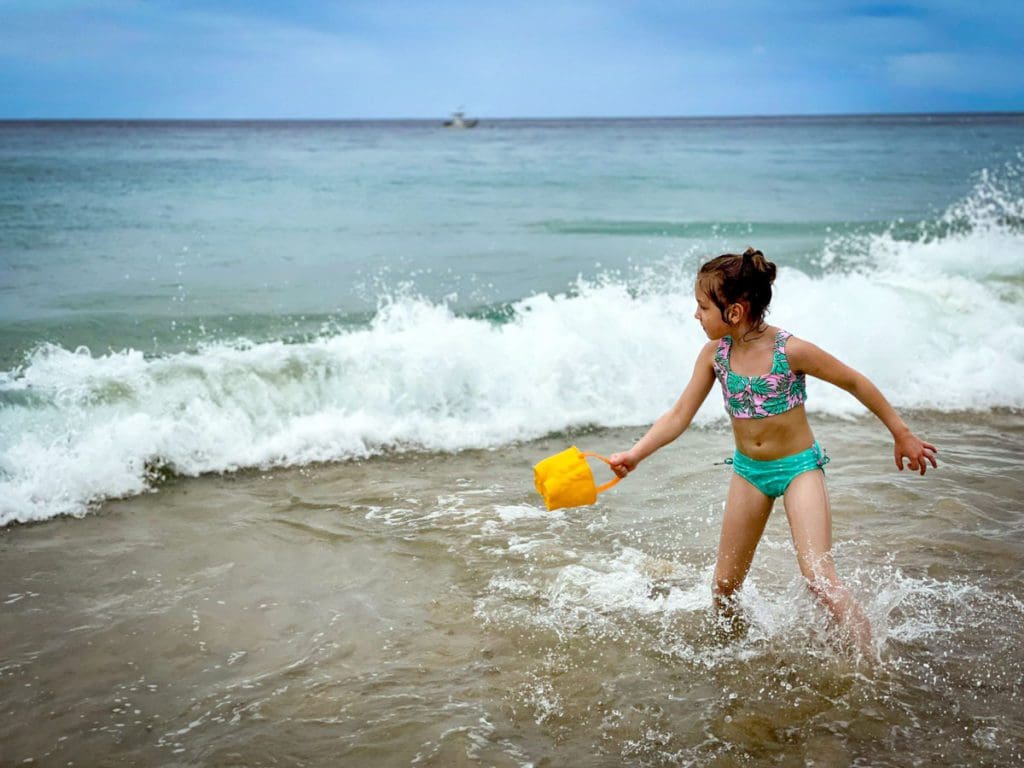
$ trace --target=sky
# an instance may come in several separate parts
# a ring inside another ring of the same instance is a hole
[[[1024,3],[1019,0],[938,0],[892,3],[827,0],[504,0],[305,0],[254,2],[227,0],[0,0],[0,119],[49,118],[393,119],[442,117],[459,108],[479,117],[603,117],[1024,111]]]

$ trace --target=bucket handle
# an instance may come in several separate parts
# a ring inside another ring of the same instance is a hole
[[[596,492],[599,493],[609,489],[617,484],[622,478],[616,475],[615,475],[612,480],[596,488]],[[599,459],[607,464],[611,467],[611,463],[609,459],[599,454],[592,452],[584,452],[580,452],[583,457],[593,457]]]

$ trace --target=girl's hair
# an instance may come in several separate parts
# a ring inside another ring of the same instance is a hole
[[[698,273],[698,285],[704,290],[719,309],[725,322],[729,322],[726,316],[727,307],[738,302],[746,302],[749,308],[748,316],[755,330],[762,325],[772,297],[772,284],[776,275],[776,265],[766,259],[761,251],[748,247],[742,255],[724,254],[708,261],[702,265]]]

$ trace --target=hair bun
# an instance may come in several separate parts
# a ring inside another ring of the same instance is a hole
[[[776,274],[776,267],[774,263],[767,260],[762,252],[749,246],[742,255],[745,268],[752,268],[758,272],[765,274],[770,283],[774,281]]]

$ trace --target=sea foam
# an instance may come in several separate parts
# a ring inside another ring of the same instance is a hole
[[[447,304],[408,295],[384,297],[370,325],[298,344],[233,341],[208,344],[190,352],[149,359],[134,349],[100,355],[48,345],[37,347],[19,367],[0,376],[0,524],[84,514],[95,501],[144,492],[165,472],[186,475],[357,458],[393,451],[450,451],[498,446],[584,426],[638,426],[650,423],[680,395],[705,338],[693,316],[692,273],[670,265],[631,277],[611,276],[579,282],[563,295],[531,295],[514,304],[502,322],[457,315]],[[949,411],[1024,408],[1024,239],[1019,198],[1007,196],[984,174],[973,194],[912,238],[887,232],[838,239],[821,248],[818,274],[781,268],[769,320],[817,344],[871,377],[898,408]],[[809,411],[848,417],[865,412],[849,394],[813,380],[809,385]],[[697,414],[697,425],[726,418],[714,392]]]

